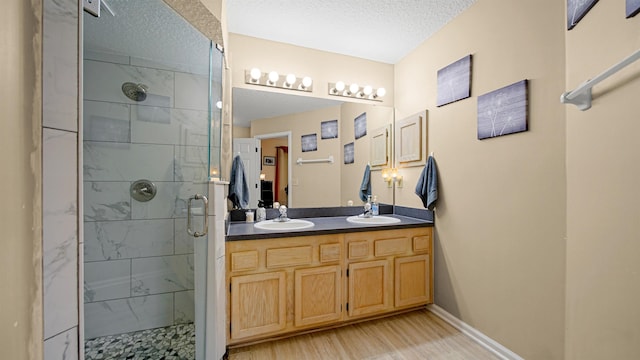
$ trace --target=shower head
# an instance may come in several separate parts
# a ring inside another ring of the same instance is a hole
[[[146,100],[147,94],[148,86],[142,84],[138,84],[130,82],[127,82],[122,85],[122,90],[125,96],[134,101],[140,102]]]

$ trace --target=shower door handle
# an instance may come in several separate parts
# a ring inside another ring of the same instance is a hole
[[[201,237],[207,235],[208,229],[208,200],[206,196],[201,194],[196,194],[188,199],[187,218],[187,231],[189,235],[196,237]],[[192,211],[192,200],[202,200],[204,205],[204,217],[203,232],[194,231],[191,227]]]

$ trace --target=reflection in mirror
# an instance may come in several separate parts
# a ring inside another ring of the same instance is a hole
[[[393,108],[372,104],[355,103],[241,88],[233,88],[233,118],[234,156],[242,152],[243,144],[248,142],[259,148],[256,156],[246,158],[245,168],[250,180],[249,188],[253,188],[249,203],[252,208],[256,207],[260,199],[265,200],[265,206],[272,201],[292,207],[325,207],[346,206],[351,200],[356,207],[362,204],[358,195],[367,163],[372,165],[371,179],[372,191],[380,203],[393,204],[393,190],[383,181],[380,170],[384,159],[390,164],[391,158],[391,126],[393,122]],[[353,145],[353,161],[345,161],[344,150],[346,145]],[[362,126],[356,139],[356,117]],[[376,159],[372,159],[372,154],[376,154]]]

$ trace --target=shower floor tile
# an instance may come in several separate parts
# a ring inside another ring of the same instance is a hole
[[[139,360],[145,359],[154,360],[195,360],[195,333],[193,323],[146,330],[123,334],[106,336],[85,341],[85,360],[101,360],[116,359]]]

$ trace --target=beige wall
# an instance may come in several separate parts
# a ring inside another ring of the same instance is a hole
[[[251,137],[251,128],[249,127],[243,127],[233,126],[232,135],[233,133],[233,138],[247,138]]]
[[[562,359],[564,350],[565,282],[565,137],[564,106],[557,100],[564,87],[564,2],[552,0],[480,0],[396,65],[395,74],[395,92],[396,118],[400,119],[425,109],[429,111],[429,151],[433,151],[439,168],[440,197],[436,211],[435,280],[435,300],[438,305],[526,359]],[[477,96],[523,79],[530,79],[529,132],[480,141],[476,134]],[[472,98],[438,108],[435,103],[437,70],[468,54],[473,54]],[[405,187],[396,191],[396,204],[421,208],[419,198],[413,194],[420,167],[405,172]]]
[[[340,124],[340,107],[337,106],[308,112],[252,121],[251,129],[251,137],[267,134],[292,131],[292,145],[289,151],[289,157],[292,162],[292,182],[288,188],[293,199],[289,207],[309,207],[338,206],[340,202],[340,166],[339,157],[341,153],[341,138],[321,140],[320,129],[320,122],[338,119]],[[301,135],[317,134],[318,151],[303,152],[301,148]],[[305,164],[299,165],[295,163],[296,159],[319,159],[328,158],[331,154],[336,161],[332,164],[326,163]]]
[[[637,225],[640,214],[640,150],[639,145],[640,123],[636,106],[640,92],[640,64],[636,63],[594,87],[593,106],[589,111],[580,111],[573,105],[566,105],[567,131],[567,183],[568,193],[567,226],[567,312],[566,359],[640,359],[640,353],[640,251],[640,229]],[[640,16],[625,20],[625,1],[600,1],[575,28],[566,33],[567,75],[566,90],[571,90],[584,81],[595,76],[640,48],[639,26]]]
[[[2,146],[0,157],[3,171],[2,184],[4,205],[0,208],[0,224],[3,248],[0,254],[0,275],[2,288],[0,292],[0,344],[3,359],[41,359],[43,338],[41,268],[41,159],[41,39],[41,1],[8,0],[4,2],[0,18],[1,49],[0,68],[2,83],[0,101],[3,119],[0,123],[0,142]]]

